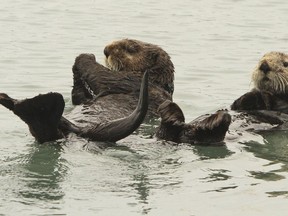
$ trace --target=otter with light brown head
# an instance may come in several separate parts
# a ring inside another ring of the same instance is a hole
[[[288,55],[280,52],[269,52],[262,57],[254,71],[252,76],[252,80],[256,89],[262,91],[268,91],[275,94],[284,94],[288,93]]]
[[[106,66],[110,69],[114,71],[120,71],[124,73],[139,73],[139,76],[142,76],[145,71],[149,70],[150,81],[158,86],[162,88],[172,95],[174,90],[174,66],[167,52],[166,52],[160,47],[156,45],[144,42],[138,40],[126,39],[114,41],[106,46],[104,50]]]
[[[288,113],[288,55],[284,53],[278,52],[269,52],[262,57],[259,62],[252,74],[252,81],[254,85],[254,89],[235,100],[231,107],[233,111],[234,110],[269,110],[280,111]]]

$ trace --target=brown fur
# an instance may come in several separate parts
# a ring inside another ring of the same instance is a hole
[[[180,107],[176,104],[170,101],[166,101],[160,105],[158,110],[160,114],[161,118],[161,123],[156,134],[158,138],[179,143],[202,144],[204,143],[208,144],[215,143],[223,141],[226,133],[231,122],[231,117],[226,110],[220,110],[213,114],[209,115],[204,115],[199,117],[193,121],[189,123],[185,123],[184,115]]]
[[[287,98],[288,90],[288,55],[280,52],[269,52],[262,57],[259,62],[254,71],[253,70],[252,81],[255,88],[251,91],[245,94],[233,102],[231,106],[231,110],[269,110],[280,111],[288,113],[288,96]]]
[[[288,55],[280,52],[269,52],[262,57],[253,72],[252,81],[254,85],[254,89],[251,91],[246,93],[234,101],[230,108],[233,110],[243,111],[241,113],[237,113],[233,117],[233,123],[232,127],[237,128],[237,130],[251,130],[255,131],[287,129],[288,121],[287,115],[288,111]]]
[[[143,73],[148,70],[149,71],[150,81],[154,83],[163,88],[171,94],[173,93],[174,88],[173,84],[174,80],[174,66],[171,60],[169,55],[160,47],[156,45],[136,40],[128,39],[123,39],[121,40],[115,41],[105,47],[104,51],[105,57],[106,55],[105,62],[107,67],[114,71],[120,71],[124,73],[137,73],[142,76]]]
[[[74,83],[72,94],[72,101],[75,105],[84,104],[82,110],[86,110],[85,112],[90,114],[86,117],[91,118],[90,113],[94,112],[98,119],[93,122],[103,122],[126,116],[133,111],[137,104],[137,100],[141,81],[141,77],[137,73],[123,71],[123,73],[117,73],[96,62],[96,58],[91,54],[81,54],[75,59],[75,63],[73,67]],[[172,100],[171,95],[157,85],[149,82],[149,100],[148,117],[158,117],[157,109],[159,105],[167,99]],[[90,91],[85,88],[89,85]],[[70,117],[73,118],[78,115],[74,115]],[[101,113],[101,115],[97,115],[97,113]],[[83,121],[83,116],[80,120]]]
[[[115,72],[97,63],[94,55],[88,54],[82,54],[76,58],[73,68],[74,80],[74,85],[72,93],[72,98],[74,103],[83,104],[80,112],[85,114],[79,119],[77,119],[77,114],[72,113],[71,118],[79,123],[84,123],[91,120],[91,116],[100,118],[92,122],[105,122],[116,118],[120,118],[131,112],[136,105],[139,85],[140,81],[139,76],[141,73],[130,71]],[[227,130],[231,120],[230,115],[224,111],[220,111],[210,116],[205,116],[202,120],[196,121],[191,124],[186,124],[183,112],[176,103],[171,102],[172,96],[158,85],[150,81],[149,86],[149,99],[148,118],[161,116],[162,117],[160,126],[156,133],[157,138],[172,141],[178,143],[184,142],[192,144],[223,141]],[[89,91],[85,90],[88,85]]]
[[[29,127],[31,134],[41,143],[48,141],[53,141],[57,139],[65,137],[68,133],[72,132],[82,137],[95,141],[104,141],[115,142],[127,136],[137,129],[144,119],[148,109],[148,73],[145,73],[141,82],[139,92],[139,98],[135,105],[133,110],[129,113],[122,114],[117,120],[114,117],[114,121],[97,121],[97,115],[101,115],[101,111],[103,111],[104,106],[97,112],[95,109],[93,113],[92,103],[77,113],[76,117],[82,121],[74,124],[64,117],[62,115],[64,109],[65,103],[62,95],[58,93],[49,93],[31,98],[22,100],[18,100],[11,98],[6,93],[0,93],[0,104],[12,111],[26,123]],[[106,100],[106,107],[114,103],[114,112],[110,111],[110,117],[118,110],[122,109],[116,106],[115,99],[111,104]],[[92,111],[88,111],[89,107]],[[86,125],[82,125],[83,122]]]

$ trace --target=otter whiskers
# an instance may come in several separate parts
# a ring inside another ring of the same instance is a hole
[[[285,93],[286,91],[287,86],[288,84],[287,77],[285,77],[282,73],[278,73],[280,74],[277,74],[277,77],[279,81],[278,83],[276,81],[275,84],[276,85],[278,84],[279,86],[279,88],[280,92]]]
[[[114,59],[115,60],[108,59],[106,64],[108,68],[109,68],[114,71],[119,71],[124,67],[122,61],[118,58]]]

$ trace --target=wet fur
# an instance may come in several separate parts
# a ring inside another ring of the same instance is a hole
[[[274,94],[287,94],[288,92],[288,55],[280,52],[269,52],[262,57],[259,62],[252,75],[252,81],[254,85],[255,89],[259,90],[260,91],[266,91],[270,92]]]
[[[107,64],[111,69],[105,67],[96,62],[95,56],[91,54],[82,54],[77,57],[73,66],[73,75],[74,83],[72,93],[72,100],[73,104],[78,105],[66,118],[59,116],[60,120],[59,127],[63,133],[73,132],[79,135],[93,140],[104,141],[115,141],[124,137],[136,129],[135,127],[141,123],[146,113],[147,109],[145,103],[141,106],[143,109],[133,111],[137,105],[138,98],[142,75],[149,73],[149,99],[148,118],[152,118],[161,116],[162,120],[157,133],[158,138],[169,140],[176,142],[184,142],[193,144],[207,142],[218,142],[223,140],[226,132],[231,121],[230,115],[225,111],[220,111],[210,115],[199,118],[192,123],[186,124],[183,113],[178,105],[172,102],[174,74],[174,67],[168,54],[158,46],[134,40],[124,39],[113,43],[105,47],[104,52]],[[137,118],[132,118],[137,121],[133,125],[126,121],[120,120],[134,111],[139,114]],[[117,136],[117,130],[122,130],[126,123],[130,128],[127,133],[123,132],[121,136]],[[2,104],[7,107],[14,108],[3,99]],[[13,103],[13,98],[8,100]],[[32,129],[31,133],[36,137]],[[114,124],[121,121],[121,124]],[[57,130],[53,133],[57,135]],[[109,137],[113,134],[114,138]],[[54,97],[58,95],[52,94]]]
[[[254,89],[235,100],[231,106],[231,110],[268,110],[279,111],[283,112],[288,113],[288,55],[278,52],[271,52],[266,54],[261,58],[252,75],[252,81],[254,85]]]
[[[156,45],[135,40],[127,39],[115,41],[105,47],[104,51],[105,57],[105,62],[107,67],[114,71],[120,72],[128,76],[140,74],[147,70],[149,71],[150,81],[166,91],[172,95],[174,90],[174,67],[168,54],[163,49]],[[226,132],[231,121],[230,115],[226,112],[222,111],[211,116],[205,116],[202,121],[195,121],[190,124],[186,124],[184,118],[184,114],[178,105],[167,98],[167,100],[163,102],[166,97],[161,97],[161,100],[158,99],[159,92],[152,90],[156,96],[150,102],[153,108],[152,107],[153,112],[156,108],[155,103],[155,98],[159,107],[158,109],[158,113],[161,117],[161,122],[159,127],[156,132],[156,137],[159,139],[163,139],[179,143],[184,142],[193,144],[197,143],[214,142],[218,142],[223,140]],[[160,101],[164,103],[160,104],[158,102]]]
[[[6,93],[0,93],[0,104],[12,111],[26,123],[29,127],[31,134],[35,137],[37,141],[41,143],[54,140],[65,137],[68,133],[72,132],[79,136],[95,141],[114,142],[124,138],[129,135],[138,128],[144,119],[148,110],[148,80],[149,74],[145,73],[139,87],[133,91],[138,91],[139,98],[136,102],[134,109],[121,118],[117,118],[109,121],[97,121],[95,118],[101,114],[101,112],[87,112],[86,108],[77,113],[77,118],[84,120],[83,122],[78,122],[74,124],[64,117],[62,115],[65,105],[64,100],[62,95],[58,93],[49,93],[41,95],[28,99],[18,100],[11,98]],[[112,111],[109,115],[113,115]],[[86,117],[86,123],[84,118],[84,117]],[[119,106],[117,109],[121,109]]]
[[[100,113],[98,121],[104,122],[118,118],[122,118],[132,111],[136,106],[142,74],[123,71],[123,73],[112,71],[97,62],[95,56],[92,54],[80,54],[75,60],[73,67],[74,84],[72,92],[72,102],[76,105],[81,105],[82,112],[89,114],[91,113]],[[148,118],[159,117],[157,110],[160,104],[168,99],[172,99],[171,95],[166,91],[157,85],[152,83],[151,83],[149,75],[149,99]],[[83,122],[87,118],[83,117],[80,121]],[[86,90],[88,85],[90,90]]]
[[[231,122],[231,116],[229,115],[227,110],[219,110],[213,114],[205,115],[201,116],[189,123],[185,123],[185,118],[183,113],[181,109],[177,104],[170,101],[165,101],[159,108],[158,110],[161,116],[161,123],[157,131],[156,135],[159,139],[163,139],[174,142],[179,143],[202,144],[214,144],[220,142],[222,142],[225,136]]]
[[[193,144],[197,143],[212,142],[218,142],[223,140],[226,132],[230,123],[229,114],[223,111],[209,116],[205,116],[202,121],[194,122],[191,124],[185,124],[184,119],[184,115],[178,105],[172,102],[172,92],[167,90],[167,82],[173,82],[168,85],[173,87],[174,73],[174,68],[169,55],[158,46],[134,40],[123,39],[110,44],[105,47],[104,52],[106,59],[106,63],[109,69],[99,64],[93,54],[82,54],[76,58],[73,68],[74,80],[74,85],[72,93],[72,100],[74,104],[82,104],[84,107],[88,100],[90,109],[86,105],[87,112],[101,110],[102,122],[111,117],[121,117],[127,110],[131,110],[135,102],[135,90],[139,84],[139,76],[145,71],[149,71],[149,101],[148,118],[152,118],[161,116],[162,120],[160,126],[156,132],[157,138],[177,142],[184,142]],[[168,102],[169,100],[169,106],[166,106]],[[107,110],[103,113],[102,110]]]
[[[254,87],[251,91],[246,93],[235,100],[231,106],[231,110],[241,111],[233,117],[233,122],[237,121],[239,126],[238,128],[245,128],[252,129],[251,125],[258,122],[258,124],[267,123],[270,125],[265,125],[261,128],[266,128],[266,130],[274,130],[287,128],[288,101],[288,55],[280,52],[269,52],[262,57],[253,72],[252,76],[252,80]],[[245,124],[239,124],[245,118]],[[257,130],[261,130],[260,127],[253,127]]]
[[[127,71],[130,75],[131,73],[142,74],[147,70],[149,70],[150,80],[151,82],[164,89],[172,95],[174,90],[174,66],[171,60],[169,55],[160,47],[156,45],[144,42],[138,40],[128,39],[124,39],[120,40],[114,41],[112,43],[107,45],[104,50],[106,66],[113,71],[120,71],[127,74]]]

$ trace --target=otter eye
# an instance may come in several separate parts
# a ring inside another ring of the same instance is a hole
[[[285,62],[283,63],[284,67],[288,67],[288,62]]]
[[[136,46],[127,46],[126,48],[127,52],[132,53],[136,53],[137,51],[137,50]]]

